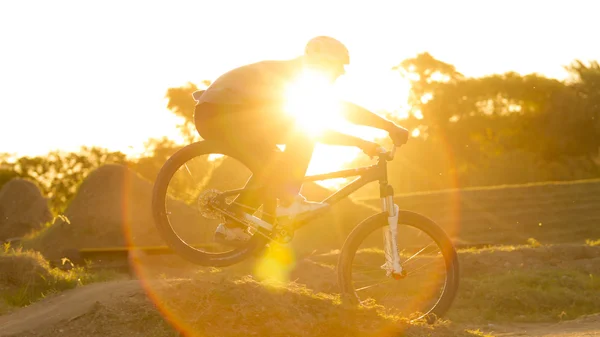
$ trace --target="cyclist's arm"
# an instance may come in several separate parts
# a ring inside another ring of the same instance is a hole
[[[321,143],[331,145],[350,146],[363,147],[367,143],[372,143],[363,139],[332,130],[325,130],[317,136],[317,141]]]
[[[355,146],[361,149],[365,153],[371,156],[375,155],[380,152],[380,146],[376,143],[372,142],[356,137],[348,135],[332,130],[328,130],[323,132],[317,137],[317,141],[326,144],[332,145],[351,146]]]
[[[347,119],[350,123],[376,128],[390,132],[394,131],[397,127],[396,124],[356,104],[348,102],[341,102],[341,112],[343,117]]]

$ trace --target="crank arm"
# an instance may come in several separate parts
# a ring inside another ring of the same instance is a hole
[[[250,227],[258,231],[262,229],[270,233],[273,231],[273,226],[267,222],[253,215],[244,212],[242,217],[238,217],[235,213],[220,209],[216,209],[226,217],[242,223],[243,224],[248,227]]]

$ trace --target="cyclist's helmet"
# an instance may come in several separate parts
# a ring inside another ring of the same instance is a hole
[[[313,38],[306,44],[305,51],[305,55],[314,60],[321,60],[327,63],[337,63],[345,65],[349,64],[350,61],[349,52],[345,45],[339,41],[331,37],[325,36],[319,36],[314,38]]]

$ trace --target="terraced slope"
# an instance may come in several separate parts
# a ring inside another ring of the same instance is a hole
[[[554,243],[583,242],[587,239],[600,239],[600,179],[578,181],[515,185],[449,190],[425,193],[416,193],[396,196],[395,200],[401,208],[419,212],[433,219],[446,229],[448,233],[460,242],[476,244],[510,244],[525,243],[531,237],[543,243]],[[360,200],[371,206],[379,207],[379,199]]]

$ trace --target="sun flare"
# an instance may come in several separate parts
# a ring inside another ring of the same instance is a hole
[[[295,82],[289,84],[286,92],[285,103],[285,111],[294,118],[298,126],[311,135],[317,135],[325,130],[329,128],[333,128],[343,122],[340,113],[340,105],[333,84],[328,81],[327,78],[318,72],[309,70],[305,70],[297,79]]]
[[[403,92],[408,90],[407,83],[398,81],[398,77],[391,73],[381,74],[375,78],[376,86],[352,85],[343,77],[334,84],[328,81],[326,77],[316,71],[306,70],[292,83],[288,85],[285,98],[285,112],[293,117],[299,128],[313,136],[317,136],[325,130],[330,129],[373,141],[387,135],[383,131],[351,124],[342,117],[339,101],[345,98],[361,98],[366,108],[381,109],[391,111],[393,107],[401,106],[406,97]],[[314,174],[330,172],[338,170],[358,156],[361,152],[358,148],[322,145],[318,145],[313,155],[307,174]],[[330,187],[338,187],[346,179],[334,179],[336,180],[318,182],[323,186]]]

